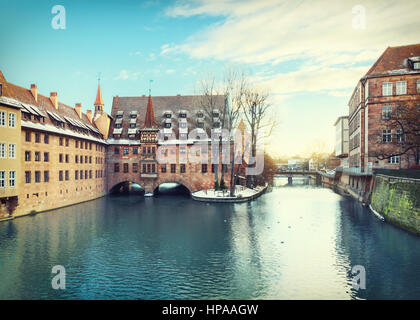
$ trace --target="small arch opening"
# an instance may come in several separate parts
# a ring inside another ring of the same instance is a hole
[[[119,183],[112,187],[109,193],[111,196],[132,195],[137,195],[144,196],[145,191],[143,187],[136,183],[129,181],[126,181]]]
[[[182,184],[174,182],[167,182],[159,185],[154,191],[154,195],[159,196],[168,196],[166,195],[173,196],[183,196],[188,197],[192,196],[190,191],[187,187]]]

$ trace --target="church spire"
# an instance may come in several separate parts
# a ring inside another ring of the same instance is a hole
[[[101,92],[100,85],[100,74],[99,72],[98,79],[98,87],[97,92],[96,99],[94,103],[95,110],[94,115],[95,117],[96,115],[97,114],[102,114],[103,112],[103,107],[104,105]]]
[[[146,113],[145,119],[145,123],[144,128],[157,128],[158,126],[155,120],[154,115],[154,111],[152,99],[152,96],[149,94]]]

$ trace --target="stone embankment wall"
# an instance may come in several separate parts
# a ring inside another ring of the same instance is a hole
[[[420,235],[420,180],[416,179],[398,178],[380,175],[375,175],[374,188],[371,197],[371,205],[374,210],[383,215],[386,220],[413,232]]]

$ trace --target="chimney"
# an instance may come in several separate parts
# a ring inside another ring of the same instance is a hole
[[[92,110],[88,110],[87,109],[86,114],[90,123],[92,124]]]
[[[37,85],[35,84],[31,84],[30,89],[31,92],[36,102],[37,102]]]
[[[82,112],[81,107],[82,109],[81,103],[76,103],[75,106],[75,110],[78,115],[81,120],[82,118]]]
[[[58,99],[57,92],[51,92],[50,95],[50,99],[56,110],[58,110]]]

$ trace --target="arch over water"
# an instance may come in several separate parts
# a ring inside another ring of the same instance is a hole
[[[164,181],[166,182],[161,182],[154,190],[154,195],[181,195],[179,194],[191,196],[191,189],[183,183],[175,181]]]
[[[133,194],[144,195],[145,191],[144,189],[139,183],[131,181],[123,181],[116,184],[110,189],[109,194],[113,195],[114,194]]]

